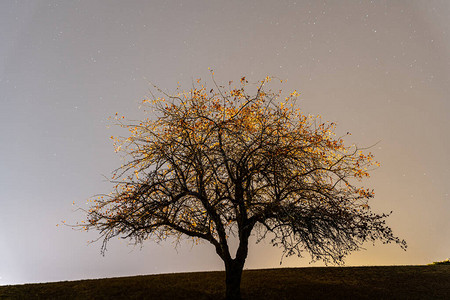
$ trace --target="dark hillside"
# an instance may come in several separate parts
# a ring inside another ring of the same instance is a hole
[[[242,292],[244,299],[274,299],[278,300],[287,299],[450,299],[450,265],[433,265],[431,266],[394,266],[372,267],[331,267],[309,268],[294,268],[251,270],[244,271],[242,285]],[[195,273],[182,273],[74,281],[6,286],[0,286],[0,299],[222,299],[225,292],[224,277],[224,272],[199,272]]]

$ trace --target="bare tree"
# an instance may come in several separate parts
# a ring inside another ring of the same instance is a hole
[[[218,86],[213,78],[213,87],[208,88],[198,81],[191,90],[170,95],[157,89],[161,96],[145,100],[143,104],[155,110],[156,116],[131,124],[119,123],[130,130],[129,138],[116,138],[116,151],[124,151],[129,157],[128,162],[117,170],[112,179],[115,184],[113,192],[93,199],[94,204],[88,211],[84,229],[99,229],[103,241],[102,252],[112,237],[119,236],[141,243],[148,239],[163,240],[169,237],[181,238],[185,236],[211,243],[224,263],[226,272],[226,299],[240,299],[240,285],[242,272],[248,252],[249,237],[253,234],[260,240],[270,235],[272,244],[283,249],[283,256],[296,254],[300,257],[304,250],[315,260],[340,264],[349,252],[360,249],[364,242],[380,240],[386,243],[394,242],[406,249],[406,243],[393,235],[391,229],[385,225],[386,214],[375,214],[369,209],[368,200],[373,197],[373,191],[356,186],[361,179],[369,176],[368,170],[377,164],[370,153],[365,154],[355,146],[345,147],[343,139],[334,137],[334,123],[321,123],[320,118],[303,115],[295,106],[296,91],[285,97],[264,88],[272,78],[268,77],[255,84],[249,84],[244,76],[237,87]],[[239,242],[236,253],[230,253],[229,242],[231,236],[236,236]]]

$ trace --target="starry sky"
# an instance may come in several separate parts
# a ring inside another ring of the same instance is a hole
[[[87,198],[111,191],[111,184],[105,179],[123,161],[114,151],[110,137],[121,131],[107,119],[117,112],[135,120],[145,116],[138,106],[149,94],[151,82],[168,91],[173,91],[178,83],[188,88],[198,78],[210,80],[208,68],[214,69],[217,82],[238,81],[241,75],[254,82],[270,75],[286,80],[283,89],[288,92],[297,89],[301,94],[297,103],[302,110],[338,124],[337,133],[353,133],[345,141],[362,146],[373,146],[371,150],[382,164],[364,184],[376,190],[371,206],[376,213],[394,211],[388,221],[395,234],[408,241],[409,249],[405,252],[395,245],[366,244],[366,251],[355,252],[346,259],[346,265],[397,265],[430,263],[450,257],[450,117],[450,2],[446,0],[413,1],[125,1],[0,1],[0,285],[8,284],[207,270],[224,270],[223,265],[210,244],[195,246],[187,242],[176,249],[171,241],[158,244],[148,240],[142,249],[120,239],[111,241],[106,257],[100,255],[100,243],[86,243],[98,236],[96,232],[80,232],[65,226],[55,226],[63,220],[73,224],[85,217],[76,207],[86,207]],[[251,246],[245,268],[280,268],[281,251],[265,241]],[[320,266],[320,263],[309,264],[309,257],[284,259],[282,267]]]

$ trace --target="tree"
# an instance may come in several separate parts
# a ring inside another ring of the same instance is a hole
[[[249,237],[254,234],[259,240],[271,235],[271,243],[283,249],[283,257],[295,254],[301,256],[304,250],[315,260],[340,264],[349,252],[360,249],[364,242],[380,240],[386,243],[394,242],[406,249],[406,243],[393,235],[391,229],[385,225],[386,214],[372,213],[367,201],[374,196],[373,191],[357,186],[358,181],[369,176],[369,169],[377,165],[371,153],[365,154],[356,146],[345,147],[343,138],[334,138],[335,123],[320,122],[320,118],[305,115],[295,106],[296,90],[286,97],[265,88],[272,79],[268,77],[253,85],[243,77],[237,87],[217,85],[212,75],[213,88],[206,88],[199,79],[190,91],[167,94],[156,88],[161,96],[145,100],[143,105],[152,108],[157,115],[132,124],[120,122],[121,126],[129,129],[130,135],[126,138],[114,138],[117,151],[123,151],[130,159],[117,170],[111,180],[116,184],[111,194],[99,196],[87,212],[87,220],[83,225],[85,229],[98,229],[103,239],[102,253],[111,237],[120,236],[141,244],[148,239],[159,240],[187,237],[211,243],[224,263],[226,272],[226,299],[240,299],[240,285],[242,272],[248,252]],[[230,253],[229,242],[230,237],[236,237],[239,243],[236,253]]]

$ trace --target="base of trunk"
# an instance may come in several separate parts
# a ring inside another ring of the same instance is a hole
[[[240,287],[242,275],[243,267],[244,264],[234,260],[233,261],[226,265],[226,299],[229,300],[240,300],[241,298]]]

